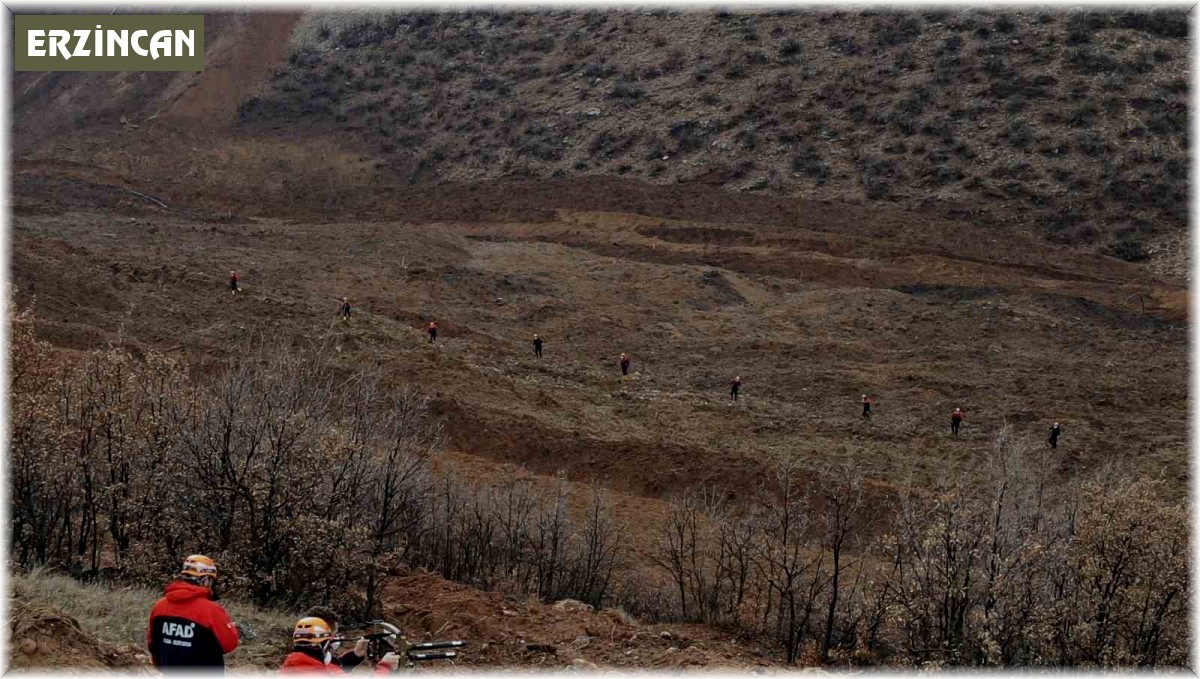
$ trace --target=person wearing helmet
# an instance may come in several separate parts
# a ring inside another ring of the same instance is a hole
[[[365,638],[357,640],[353,649],[339,656],[335,653],[338,642],[334,640],[329,651],[329,663],[340,667],[347,672],[351,671],[366,659],[368,650],[368,643]],[[333,609],[323,606],[316,606],[311,608],[306,612],[305,617],[313,617],[322,619],[330,625],[332,632],[335,637],[339,635],[340,616]]]
[[[224,655],[236,649],[239,643],[238,630],[222,606],[214,602],[213,587],[217,577],[217,569],[212,559],[203,555],[193,555],[185,558],[179,578],[165,587],[165,596],[156,602],[150,613],[147,642],[153,664],[162,671],[208,669],[224,671]]]
[[[428,326],[427,331],[429,338],[429,342],[431,343],[435,342],[437,338],[438,327],[436,321],[431,321]]]
[[[533,340],[534,351],[537,358],[542,358],[542,353],[543,341],[538,334],[535,333]]]
[[[742,381],[740,376],[735,376],[731,382],[730,393],[733,401],[737,401],[738,399],[741,382]]]
[[[292,643],[292,651],[286,657],[280,668],[281,673],[340,673],[351,670],[333,662],[332,649],[335,643],[333,626],[322,618],[311,616],[299,619],[293,628]],[[398,670],[400,666],[400,656],[394,652],[388,652],[376,665],[376,674],[389,674]]]
[[[1049,444],[1052,449],[1057,449],[1057,443],[1061,433],[1061,429],[1059,423],[1055,422],[1049,433],[1049,439],[1048,437]]]
[[[622,375],[628,375],[628,371],[630,366],[630,360],[626,353],[621,353],[619,363]]]
[[[239,274],[235,271],[230,271],[230,286],[231,294],[235,294],[240,291],[239,283],[240,279]]]
[[[952,436],[958,436],[962,422],[965,418],[966,413],[959,407],[957,407],[952,414],[951,423]]]
[[[865,393],[862,397],[862,418],[869,420],[871,417],[873,400],[869,398]]]
[[[340,316],[342,320],[346,320],[350,318],[352,309],[347,297],[343,297],[341,301],[342,302],[340,312]]]

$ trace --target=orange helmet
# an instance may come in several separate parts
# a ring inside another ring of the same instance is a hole
[[[317,617],[303,617],[295,624],[292,637],[294,645],[320,645],[332,638],[332,628],[324,619]]]
[[[190,555],[184,560],[181,575],[196,578],[211,577],[215,579],[217,576],[217,571],[215,563],[211,558],[204,555]]]

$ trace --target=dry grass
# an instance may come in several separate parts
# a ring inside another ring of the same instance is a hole
[[[144,648],[149,611],[160,596],[162,591],[145,588],[109,586],[105,584],[84,584],[66,575],[41,570],[15,574],[10,575],[11,597],[55,608],[76,619],[85,633],[111,645]],[[275,666],[287,650],[287,638],[296,617],[291,613],[261,609],[239,601],[223,599],[222,603],[235,621],[253,630],[255,638],[244,638],[241,645],[226,661],[232,666]]]
[[[1177,17],[1139,24],[1121,13],[1007,12],[925,12],[382,12],[309,13],[296,24],[289,60],[261,95],[243,105],[243,123],[303,120],[333,127],[408,181],[470,181],[507,176],[619,175],[665,182],[704,179],[727,188],[842,200],[893,202],[1035,231],[1058,243],[1084,245],[1124,259],[1143,259],[1154,236],[1186,225],[1188,46],[1173,30]],[[1152,180],[1154,192],[1138,188]]]

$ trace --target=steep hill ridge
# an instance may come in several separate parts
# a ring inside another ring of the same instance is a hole
[[[18,158],[64,160],[119,173],[127,183],[223,209],[262,215],[298,202],[320,209],[375,209],[375,194],[396,186],[528,177],[624,176],[654,183],[697,182],[737,191],[918,208],[987,226],[1005,235],[1019,231],[1133,260],[1184,256],[1174,237],[1186,227],[1188,52],[1186,16],[1171,10],[1155,12],[994,13],[973,11],[760,13],[584,12],[365,13],[333,15],[213,15],[209,22],[209,68],[201,75],[18,74],[14,82]],[[191,160],[182,176],[175,162],[181,157]]]

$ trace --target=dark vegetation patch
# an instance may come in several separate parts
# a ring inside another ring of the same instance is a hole
[[[971,301],[993,297],[1002,293],[1003,289],[996,287],[971,287],[952,285],[928,284],[916,284],[894,287],[893,289],[900,292],[933,301],[946,302],[956,302]]]
[[[500,177],[565,178],[582,174],[607,174],[659,182],[705,181],[735,189],[839,199],[848,195],[959,214],[968,206],[974,220],[1019,224],[1055,240],[1136,262],[1149,252],[1149,238],[1187,225],[1189,122],[1187,16],[1181,10],[987,11],[837,11],[638,14],[565,10],[537,12],[410,12],[319,29],[310,43],[294,49],[262,93],[241,103],[238,120],[247,128],[303,125],[331,131],[375,156],[403,182],[475,181]],[[1013,162],[1030,165],[1020,177],[1005,173]],[[1118,231],[1130,222],[1154,224],[1150,230]],[[1079,219],[1060,219],[1074,209]]]

